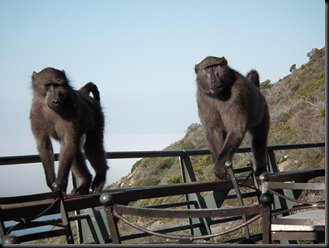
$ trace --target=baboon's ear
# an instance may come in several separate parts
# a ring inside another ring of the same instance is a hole
[[[220,65],[223,66],[227,66],[227,61],[225,57],[224,56],[221,58],[221,62]]]
[[[32,80],[34,80],[37,76],[38,73],[34,72],[36,71],[33,71],[32,76]]]
[[[197,65],[199,64],[195,65],[194,69],[195,71],[196,74],[199,70],[199,66]]]

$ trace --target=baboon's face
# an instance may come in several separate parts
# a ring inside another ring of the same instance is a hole
[[[208,94],[214,95],[218,95],[220,93],[228,87],[227,83],[225,79],[225,74],[227,70],[227,62],[224,57],[220,58],[214,57],[208,57],[200,63],[195,66],[195,71],[197,75],[197,82],[200,89],[204,92]]]
[[[47,91],[47,96],[46,98],[48,107],[54,110],[58,110],[61,109],[67,98],[69,90],[68,91],[67,85],[63,84],[55,83],[49,83],[44,86],[46,91]]]
[[[65,103],[67,99],[70,95],[71,89],[65,74],[64,71],[60,71],[56,69],[51,68],[47,68],[38,73],[34,72],[32,76],[32,84],[36,95],[43,97],[48,107],[56,111],[60,110]]]

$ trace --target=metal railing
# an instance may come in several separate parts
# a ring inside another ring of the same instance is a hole
[[[109,152],[106,153],[107,159],[123,159],[140,158],[173,157],[179,157],[181,162],[180,164],[181,168],[182,180],[183,183],[195,182],[196,180],[190,157],[193,156],[202,156],[211,154],[209,149],[200,149],[198,150],[176,150],[170,151],[166,150],[160,151],[131,151]],[[276,151],[298,149],[320,148],[325,147],[325,142],[315,142],[313,143],[280,145],[272,145],[267,147],[269,166],[270,172],[279,172],[278,165],[275,154]],[[6,166],[10,165],[40,163],[41,161],[39,155],[22,155],[20,156],[12,156],[0,157],[0,166]],[[97,240],[97,243],[107,243],[106,231],[100,229],[99,233],[95,230],[92,235],[84,230],[84,226],[78,225],[81,227],[79,231],[79,236],[84,237],[80,240]],[[93,223],[95,229],[99,229],[97,222],[104,222],[100,214],[95,212],[92,208],[91,210],[86,210],[85,214],[90,214],[96,216],[95,220]],[[218,202],[218,199],[214,199],[204,204],[207,209],[216,203],[217,206],[222,204]],[[237,153],[245,153],[252,152],[251,147],[242,147],[238,149]],[[289,208],[285,202],[280,201],[277,207],[285,208]],[[195,195],[193,200],[197,200],[199,205],[204,205],[201,201],[200,203],[197,195]],[[58,161],[59,155],[57,152],[54,156],[56,161]]]
[[[106,152],[107,159],[124,159],[135,158],[158,157],[176,157],[204,155],[210,154],[210,149],[199,149],[197,150],[176,150],[168,151],[170,150],[156,151],[128,151],[110,152]],[[272,145],[267,147],[269,157],[275,160],[270,162],[276,163],[274,153],[274,151],[280,150],[303,149],[308,148],[325,147],[325,142],[316,142],[312,143],[297,144],[279,145]],[[39,155],[21,155],[19,156],[8,156],[0,157],[0,166],[7,165],[16,164],[37,163],[41,162]],[[236,153],[244,153],[252,151],[251,147],[240,147]],[[59,155],[58,153],[54,153],[55,161],[58,161]]]

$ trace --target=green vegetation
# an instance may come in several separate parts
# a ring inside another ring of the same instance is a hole
[[[266,89],[271,88],[272,84],[271,86],[271,81],[269,80],[267,80],[265,81],[260,84],[260,88],[262,89]]]

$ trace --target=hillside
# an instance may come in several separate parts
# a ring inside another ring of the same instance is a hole
[[[309,61],[298,68],[293,64],[290,69],[291,73],[273,84],[268,80],[261,83],[261,90],[267,100],[269,106],[271,119],[271,125],[268,145],[302,143],[324,141],[325,137],[325,48],[317,49],[315,48],[307,54]],[[178,158],[144,158],[135,163],[132,168],[131,173],[110,188],[145,186],[180,182],[180,171]],[[324,167],[324,149],[317,148],[298,151],[283,151],[276,154],[277,158],[280,162],[279,167],[282,170],[287,170],[304,169],[312,166],[314,168]],[[190,150],[203,148],[207,148],[202,128],[200,124],[195,123],[190,125],[187,129],[185,137],[178,141],[168,146],[165,150]],[[213,180],[214,178],[212,171],[213,163],[211,156],[196,156],[191,158],[196,175],[198,180]],[[252,158],[252,154],[236,154],[233,163],[235,167],[243,166],[247,160]],[[242,146],[250,146],[248,134],[242,144]]]

